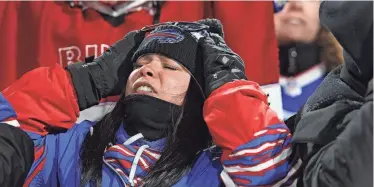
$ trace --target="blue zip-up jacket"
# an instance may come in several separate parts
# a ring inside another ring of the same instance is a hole
[[[289,186],[295,183],[291,178],[295,170],[300,164],[291,157],[291,135],[288,129],[277,117],[267,104],[267,97],[260,89],[258,84],[250,81],[237,81],[226,84],[212,93],[205,102],[203,115],[213,139],[222,152],[219,158],[215,158],[211,150],[203,151],[189,173],[183,177],[173,186],[219,186],[223,184],[227,186]],[[26,180],[24,186],[36,186],[65,187],[79,186],[80,180],[80,164],[79,154],[82,142],[95,122],[86,121],[75,123],[79,114],[75,93],[68,75],[61,67],[57,66],[53,68],[39,68],[27,73],[19,80],[1,93],[0,98],[0,121],[12,124],[19,124],[20,128],[27,132],[34,142],[35,150],[35,160]],[[163,139],[152,142],[144,140],[141,135],[136,135],[130,138],[125,131],[122,126],[116,133],[114,145],[108,146],[103,157],[102,186],[140,186],[142,179],[160,156],[164,143]],[[68,130],[64,133],[52,134],[50,128],[63,128]]]

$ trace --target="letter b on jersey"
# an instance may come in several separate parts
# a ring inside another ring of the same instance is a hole
[[[81,61],[81,50],[76,46],[71,46],[69,47],[59,48],[58,51],[59,52],[60,64],[63,67],[65,67],[70,64],[73,63],[80,61]]]

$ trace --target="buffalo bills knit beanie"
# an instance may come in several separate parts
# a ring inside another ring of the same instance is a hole
[[[197,58],[198,42],[196,38],[189,32],[184,30],[177,26],[171,25],[162,25],[157,27],[150,33],[146,36],[136,52],[134,54],[132,61],[134,62],[143,55],[151,53],[160,54],[172,59],[178,62],[186,68],[194,75],[195,70]]]
[[[199,39],[210,34],[207,33],[216,33],[223,37],[224,34],[222,25],[220,21],[216,19],[204,19],[196,22],[179,22],[175,22],[158,26],[146,36],[133,56],[132,62],[134,62],[143,55],[151,53],[160,54],[175,60],[189,70],[194,79],[200,86],[203,91],[204,88],[204,80],[203,71],[204,65],[202,61],[202,50],[198,48]]]

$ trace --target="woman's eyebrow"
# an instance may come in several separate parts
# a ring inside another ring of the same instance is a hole
[[[142,60],[145,61],[152,61],[152,59],[151,55],[146,55],[142,57]]]
[[[181,65],[176,61],[166,57],[162,56],[160,58],[161,62],[167,63],[167,64],[175,66],[179,68],[182,68],[182,65]]]
[[[137,62],[142,63],[145,64],[143,63],[148,63],[152,61],[152,57],[148,55],[146,55],[144,56],[139,58],[135,63],[139,63]]]

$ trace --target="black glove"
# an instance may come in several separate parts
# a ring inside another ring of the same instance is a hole
[[[244,64],[243,60],[228,47],[221,36],[216,33],[209,33],[209,36],[202,38],[199,42],[200,47],[201,45],[204,67],[205,89],[205,93],[207,97],[215,90],[226,83],[236,80],[244,79],[247,80],[245,75]]]
[[[197,23],[202,24],[209,26],[208,31],[210,33],[214,33],[219,34],[223,39],[224,37],[224,33],[222,23],[217,19],[211,18],[208,18],[204,19],[197,21]]]
[[[67,68],[71,75],[73,83],[78,99],[80,110],[83,110],[94,105],[98,104],[99,100],[106,97],[120,94],[124,90],[129,75],[133,69],[133,63],[130,61],[133,55],[144,38],[146,32],[138,31],[133,31],[129,33],[122,39],[117,42],[104,53],[92,62],[86,63],[80,62],[69,65]]]

